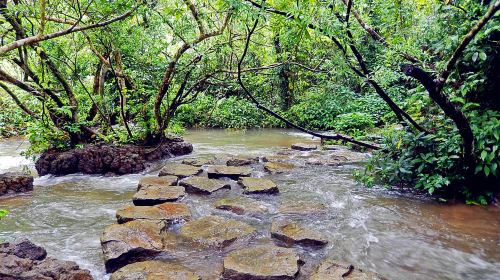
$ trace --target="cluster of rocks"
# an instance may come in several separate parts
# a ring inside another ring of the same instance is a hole
[[[76,263],[69,261],[63,261],[48,257],[45,249],[36,245],[25,239],[12,243],[4,243],[0,244],[0,279],[7,280],[14,280],[18,279],[29,280],[92,280],[93,278],[88,270],[80,269]]]
[[[299,275],[303,260],[295,246],[311,246],[318,249],[327,244],[328,240],[322,233],[292,220],[273,220],[268,226],[267,235],[271,238],[259,239],[257,229],[246,222],[212,214],[193,219],[191,208],[182,200],[187,196],[209,196],[216,192],[229,189],[237,184],[241,188],[240,195],[222,198],[213,203],[214,209],[230,211],[238,215],[257,215],[271,211],[270,207],[258,198],[280,194],[279,186],[270,179],[251,177],[255,173],[252,166],[260,163],[259,158],[238,156],[227,160],[226,165],[214,165],[212,160],[189,159],[180,164],[171,162],[161,169],[158,176],[150,176],[141,178],[138,184],[138,191],[133,197],[133,204],[117,211],[116,215],[117,223],[106,228],[101,238],[106,270],[111,273],[111,280],[151,279],[201,279],[200,271],[175,262],[175,256],[182,247],[201,252],[213,250],[223,253],[221,268],[217,275],[225,279],[258,279],[263,280],[286,279],[294,279]],[[326,267],[322,263],[311,276],[315,279],[384,279],[371,277],[362,271],[332,260],[324,260],[336,264]],[[325,213],[327,209],[326,205],[319,203],[301,203],[284,201],[276,211],[282,214],[302,215],[313,213]],[[285,172],[294,168],[294,164],[278,161],[268,158],[263,164],[264,170],[273,173]]]
[[[33,190],[33,181],[34,181],[33,177],[22,173],[12,172],[0,174],[0,196],[18,193],[28,192]]]

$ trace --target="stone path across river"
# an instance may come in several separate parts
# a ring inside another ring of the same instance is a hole
[[[182,164],[170,163],[160,170],[159,177],[144,177],[139,181],[138,190],[133,199],[134,204],[117,211],[116,215],[118,224],[108,226],[100,238],[107,272],[114,272],[111,280],[162,279],[247,279],[251,280],[309,279],[309,276],[300,274],[303,263],[300,246],[308,246],[318,251],[329,242],[324,233],[320,232],[309,226],[301,225],[294,221],[294,215],[304,216],[310,213],[323,214],[329,209],[321,203],[309,203],[281,200],[280,206],[273,207],[268,202],[279,199],[281,186],[269,179],[254,177],[262,174],[254,170],[264,170],[270,174],[292,172],[296,166],[286,162],[286,155],[268,155],[265,162],[257,157],[246,157],[239,155],[226,161],[226,165],[213,165],[215,160],[184,159]],[[335,268],[329,269],[323,264],[308,264],[318,268],[312,276],[315,279],[350,279],[351,272],[355,279],[384,279],[375,274],[365,273],[361,270],[333,260],[325,260]],[[207,199],[215,195],[219,199],[210,204],[213,208],[213,214],[199,217],[198,210],[182,201],[192,196],[198,199]],[[242,221],[238,217],[256,217],[268,213],[280,215],[281,219],[260,221],[266,223],[265,232],[260,232],[252,225]],[[213,257],[219,264],[214,267],[210,277],[205,277],[208,272],[197,269],[195,263]],[[178,261],[176,256],[185,256],[190,254],[199,255],[201,259],[193,260],[192,264]],[[306,153],[315,147],[296,144],[295,153]],[[218,214],[226,212],[227,216]]]

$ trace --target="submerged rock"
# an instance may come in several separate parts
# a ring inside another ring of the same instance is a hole
[[[215,160],[211,159],[197,158],[193,158],[191,159],[184,159],[182,162],[183,164],[190,165],[198,167],[200,167],[204,165],[213,164]]]
[[[178,181],[178,177],[174,176],[149,176],[145,177],[142,177],[139,181],[137,190],[139,190],[142,188],[151,186],[160,187],[164,187],[174,185],[176,185]]]
[[[106,227],[101,237],[101,244],[105,262],[106,271],[111,272],[132,262],[141,261],[151,259],[161,253],[163,245],[160,233],[162,227],[161,223],[148,221],[132,221],[124,224],[116,224]]]
[[[220,180],[214,179],[210,179],[205,177],[195,176],[196,177],[191,177],[183,180],[179,182],[180,185],[185,187],[185,188],[188,193],[192,193],[211,194],[216,191],[222,189],[226,188],[231,188],[230,184],[226,182]]]
[[[27,280],[92,280],[93,278],[88,270],[81,269],[75,262],[58,260],[47,256],[45,249],[32,243],[28,240],[24,239],[13,243],[4,243],[0,244],[0,279],[9,280],[14,280],[18,279]]]
[[[169,202],[153,206],[128,206],[123,209],[117,211],[116,215],[118,223],[123,223],[135,220],[144,220],[161,221],[169,223],[179,220],[189,220],[191,216],[190,210],[186,204],[180,203],[176,203]]]
[[[187,268],[181,265],[162,261],[146,261],[142,262],[138,262],[127,265],[121,268],[112,274],[110,280],[201,280],[201,277],[197,275]]]
[[[13,193],[17,193],[28,192],[33,190],[33,181],[34,181],[33,177],[22,173],[14,172],[7,172],[9,173],[0,174],[0,196]]]
[[[211,178],[219,178],[226,177],[231,179],[236,180],[241,177],[247,177],[251,175],[252,169],[253,168],[247,167],[231,166],[215,165],[213,166],[209,166],[207,171],[208,173],[208,177]]]
[[[256,200],[245,197],[235,197],[233,198],[226,198],[218,200],[214,203],[214,207],[218,209],[230,211],[234,213],[239,215],[248,214],[254,215],[255,214],[263,214],[269,211],[268,207]]]
[[[271,280],[294,279],[299,273],[301,261],[299,255],[292,249],[279,247],[272,245],[261,245],[234,251],[228,254],[224,259],[224,270],[223,275],[224,279],[239,280]]]
[[[184,197],[185,193],[184,187],[180,186],[151,186],[147,187],[144,187],[137,192],[133,197],[133,204],[137,206],[150,206],[160,204],[167,202],[172,202]]]
[[[181,228],[180,232],[182,236],[202,245],[216,247],[224,247],[229,245],[238,239],[246,237],[255,232],[255,228],[243,222],[238,221],[217,216],[207,216],[200,219],[185,223]]]
[[[382,276],[375,273],[364,271],[361,269],[355,267],[351,264],[331,259],[326,259],[319,265],[309,278],[309,280],[344,280],[348,279],[357,280],[388,280]]]
[[[197,175],[202,172],[201,168],[189,165],[183,164],[170,163],[165,166],[160,170],[159,175],[160,176],[164,176],[171,175],[176,176],[179,178],[184,178],[192,176]]]
[[[229,159],[226,163],[227,166],[241,166],[253,164],[258,162],[259,160],[259,158],[257,157],[253,157],[240,155]]]
[[[286,155],[268,155],[270,156],[266,156],[262,157],[262,161],[265,162],[285,162],[290,160],[290,156]]]
[[[311,201],[283,201],[278,209],[278,213],[283,214],[295,214],[299,215],[318,214],[326,213],[328,209],[326,205],[322,203]]]
[[[318,146],[314,144],[296,143],[291,145],[291,149],[295,150],[304,151],[308,151],[315,150],[319,147]]]
[[[66,151],[59,151],[55,149],[51,149],[44,152],[36,162],[35,166],[40,176],[49,174],[58,175],[63,175],[75,173],[96,174],[105,174],[110,173],[119,175],[139,172],[145,169],[151,161],[188,154],[192,152],[193,146],[179,138],[170,137],[161,143],[161,144],[153,147],[133,145],[120,145],[104,144],[96,145],[90,144],[78,149],[73,149]]]
[[[290,170],[294,168],[295,167],[294,165],[290,163],[278,162],[268,162],[264,164],[264,169],[269,172],[272,173],[282,173]]]
[[[244,194],[265,193],[273,194],[279,192],[279,190],[276,184],[272,181],[268,179],[261,178],[257,178],[245,177],[244,178],[240,178],[238,182],[244,189]]]
[[[326,239],[320,232],[304,227],[292,222],[281,221],[277,221],[272,223],[271,228],[271,236],[284,242],[290,245],[292,244],[309,245],[324,245],[328,243]]]

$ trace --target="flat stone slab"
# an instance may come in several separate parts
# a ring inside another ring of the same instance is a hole
[[[101,244],[104,256],[106,271],[112,272],[119,268],[132,262],[145,260],[156,256],[161,253],[163,245],[160,233],[162,227],[160,223],[149,221],[133,221],[123,224],[114,224],[106,227],[101,237]]]
[[[33,181],[34,181],[33,177],[22,173],[16,172],[7,172],[9,173],[0,174],[0,196],[2,195],[14,193],[19,193],[31,191],[33,190]]]
[[[186,204],[180,203],[167,202],[165,203],[153,206],[129,206],[117,211],[116,215],[118,223],[123,223],[135,220],[143,220],[162,221],[168,223],[173,222],[179,220],[189,220],[191,216],[190,210]]]
[[[134,194],[133,199],[133,204],[137,206],[150,206],[160,204],[167,202],[172,202],[180,199],[184,197],[186,193],[184,187],[180,186],[150,186],[148,187],[144,187]]]
[[[300,225],[292,222],[282,221],[274,221],[271,226],[271,236],[286,243],[290,245],[294,244],[305,245],[313,245],[317,246],[322,245],[326,245],[328,242],[324,235],[317,231]]]
[[[181,162],[184,164],[199,167],[206,165],[213,164],[215,160],[211,159],[197,158],[193,158],[191,159],[185,159]]]
[[[137,190],[140,190],[141,188],[153,186],[158,187],[164,187],[174,185],[176,185],[178,181],[178,177],[169,175],[165,176],[152,176],[142,177],[139,181]]]
[[[278,213],[283,214],[294,214],[299,215],[318,214],[322,214],[327,213],[328,209],[326,205],[322,203],[311,201],[283,201],[278,209]]]
[[[308,280],[349,280],[347,279],[356,280],[387,280],[386,278],[373,272],[365,271],[350,264],[340,261],[331,259],[327,259],[321,262],[321,263],[311,275]]]
[[[216,179],[225,177],[236,180],[241,177],[246,177],[250,176],[252,172],[252,168],[248,167],[232,166],[216,165],[212,165],[214,166],[209,166],[207,170],[208,176],[210,178],[214,178]]]
[[[205,178],[207,177],[193,176],[195,177],[190,177],[179,182],[180,185],[185,187],[186,191],[190,193],[211,194],[216,191],[222,189],[229,189],[232,187],[228,183],[220,180]]]
[[[246,237],[255,232],[256,229],[246,223],[231,219],[229,219],[217,216],[207,216],[200,219],[188,222],[183,225],[180,230],[181,235],[195,242],[206,246],[215,247],[226,247],[238,239]]]
[[[290,163],[278,162],[268,162],[264,164],[264,169],[269,172],[272,173],[282,173],[290,170],[294,168],[296,166]]]
[[[260,178],[243,177],[239,179],[238,183],[244,188],[244,193],[246,194],[265,193],[272,194],[280,192],[276,184],[272,181],[268,179]]]
[[[262,161],[265,162],[285,162],[289,160],[290,160],[290,156],[286,155],[268,155],[270,156],[266,156],[262,157]]]
[[[163,176],[170,175],[176,176],[179,178],[183,178],[192,176],[197,175],[202,172],[201,168],[189,165],[183,164],[182,164],[171,163],[166,165],[160,170],[159,175],[159,176]]]
[[[254,214],[264,214],[269,212],[269,208],[260,202],[256,200],[245,197],[235,197],[233,198],[226,198],[218,200],[214,203],[214,207],[221,210],[227,210],[239,215],[249,214],[253,215]]]
[[[248,165],[256,163],[258,163],[259,159],[258,157],[245,156],[241,155],[240,156],[236,156],[229,159],[226,163],[227,166],[241,166]]]
[[[296,143],[291,145],[291,149],[295,150],[304,151],[308,151],[315,150],[319,147],[318,146],[314,144]]]
[[[182,265],[161,261],[151,260],[153,261],[146,261],[133,263],[123,267],[118,270],[111,275],[110,280],[184,280],[201,280],[201,277]]]
[[[301,260],[299,256],[292,248],[284,248],[271,245],[261,245],[233,251],[224,258],[224,270],[223,275],[224,279],[272,280],[293,279],[299,274]]]

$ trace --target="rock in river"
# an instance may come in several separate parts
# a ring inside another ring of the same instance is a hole
[[[183,178],[192,176],[197,175],[202,172],[201,168],[189,165],[183,164],[182,164],[171,163],[166,165],[160,170],[159,175],[160,176],[164,176],[171,175],[176,176],[179,178]]]
[[[302,151],[308,151],[315,150],[317,149],[317,145],[313,144],[297,143],[291,145],[291,149]]]
[[[197,275],[187,268],[181,265],[168,262],[158,261],[145,261],[143,262],[138,262],[127,265],[118,270],[112,274],[110,280],[201,280],[201,277]]]
[[[63,261],[48,257],[45,249],[36,245],[25,239],[12,243],[4,243],[0,244],[0,279],[5,280],[83,280],[92,280],[93,278],[88,270],[80,269],[78,265],[71,261]]]
[[[218,190],[225,188],[229,188],[232,186],[226,182],[220,180],[207,178],[205,177],[195,176],[183,180],[178,183],[185,188],[188,193],[193,193],[210,194]]]
[[[229,245],[238,239],[246,237],[255,232],[255,228],[243,222],[238,221],[217,216],[207,216],[200,219],[185,223],[181,228],[180,232],[182,236],[206,246],[219,247],[224,247]]]
[[[309,280],[350,280],[388,280],[385,278],[375,273],[365,271],[352,265],[348,263],[343,262],[331,259],[326,259],[320,264],[309,278]]]
[[[292,249],[279,247],[272,245],[261,245],[234,251],[228,254],[224,259],[224,271],[223,273],[224,279],[239,280],[271,280],[294,279],[299,272],[301,261],[299,255]]]
[[[190,159],[185,159],[181,162],[184,164],[200,167],[204,165],[213,164],[214,160],[215,159],[199,158],[194,158]]]
[[[0,196],[3,195],[13,193],[18,193],[32,191],[33,189],[33,182],[34,180],[32,176],[26,175],[22,173],[12,172],[0,174]]]
[[[153,258],[161,252],[163,246],[160,234],[162,227],[158,222],[146,221],[132,221],[124,224],[114,224],[106,227],[101,237],[101,244],[104,256],[106,271],[111,272],[132,262],[147,260]]]
[[[177,203],[167,202],[165,203],[153,206],[128,206],[122,209],[117,211],[116,215],[118,223],[123,223],[135,220],[144,220],[161,221],[169,223],[178,220],[188,220],[192,217],[189,209],[187,205],[182,203]]]
[[[228,160],[227,159],[226,165],[229,166],[241,166],[253,164],[258,162],[259,160],[259,158],[257,157],[253,157],[240,155],[240,156],[233,157]]]
[[[257,214],[263,214],[269,211],[268,207],[259,201],[245,197],[235,197],[233,198],[226,198],[218,200],[214,203],[214,207],[218,209],[230,211],[236,214],[241,215],[248,214],[252,215]]]
[[[213,166],[209,166],[207,171],[208,173],[208,177],[211,178],[218,178],[227,177],[231,179],[236,180],[241,177],[247,177],[251,175],[252,169],[253,168],[247,167],[227,166],[219,165],[215,165]]]
[[[165,176],[150,176],[142,177],[139,181],[138,186],[138,190],[139,190],[144,187],[154,186],[157,187],[163,187],[167,186],[176,185],[178,181],[178,177],[169,175]]]
[[[150,206],[160,204],[167,202],[172,202],[184,197],[185,193],[184,187],[180,186],[151,186],[140,189],[133,197],[133,204],[137,206]]]
[[[284,242],[290,245],[294,244],[307,245],[324,245],[328,243],[325,237],[319,232],[297,224],[292,222],[281,221],[277,221],[272,223],[271,228],[271,236]]]
[[[282,173],[290,170],[294,168],[295,167],[294,165],[290,163],[278,162],[267,162],[266,164],[265,162],[264,169],[267,171],[271,173]]]
[[[269,193],[271,194],[280,192],[276,184],[272,181],[268,179],[261,178],[257,178],[245,177],[244,178],[240,178],[238,182],[244,189],[244,193],[246,194],[263,193]]]

